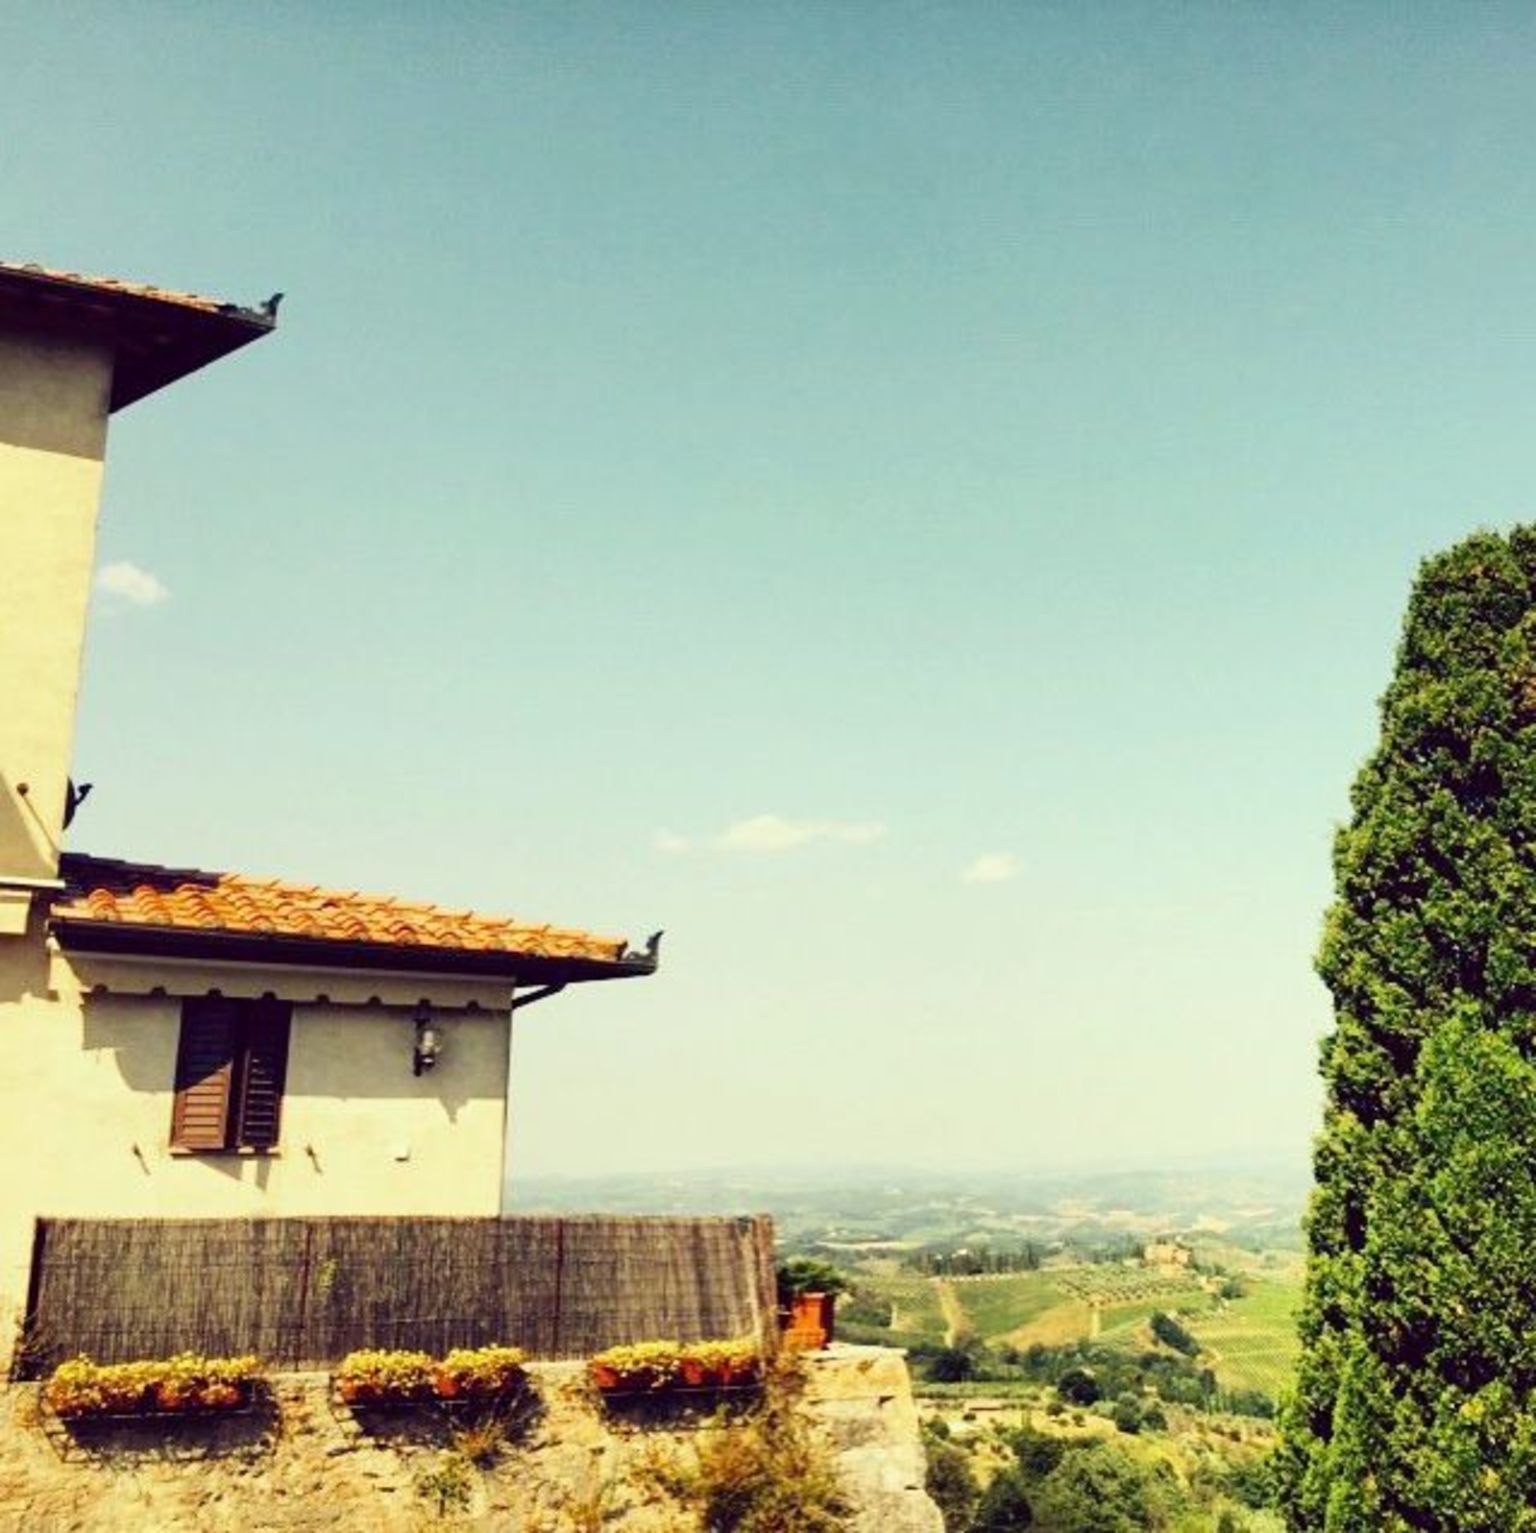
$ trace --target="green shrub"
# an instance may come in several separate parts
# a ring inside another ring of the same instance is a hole
[[[1142,1466],[1115,1443],[1099,1442],[1068,1453],[1034,1493],[1034,1509],[1040,1526],[1052,1533],[1158,1533],[1169,1528],[1175,1515],[1182,1509],[1182,1497],[1166,1466],[1154,1470]]]
[[[1034,1525],[1034,1514],[1030,1499],[1030,1488],[1024,1476],[1015,1470],[1004,1470],[995,1475],[980,1498],[971,1527],[973,1533],[1020,1533]]]
[[[970,1528],[980,1493],[966,1453],[951,1442],[928,1430],[925,1435],[927,1462],[925,1486],[943,1516],[946,1533],[965,1533]]]
[[[1150,1325],[1152,1332],[1163,1344],[1184,1355],[1194,1358],[1201,1350],[1200,1344],[1188,1330],[1171,1314],[1160,1311],[1152,1315]]]
[[[1364,1533],[1403,1528],[1499,1533],[1531,1527],[1536,1494],[1536,1150],[1536,530],[1519,527],[1506,537],[1482,532],[1422,565],[1407,613],[1394,676],[1381,702],[1379,746],[1354,781],[1351,820],[1334,841],[1335,900],[1326,918],[1317,967],[1332,994],[1336,1026],[1321,1048],[1327,1097],[1307,1226],[1310,1254],[1296,1391],[1284,1414],[1279,1481],[1285,1517],[1295,1533]]]
[[[465,1459],[457,1453],[449,1453],[444,1455],[436,1467],[419,1474],[415,1481],[416,1495],[430,1503],[439,1518],[446,1518],[449,1514],[467,1511],[472,1499],[474,1478]]]
[[[841,1294],[849,1287],[847,1278],[831,1263],[814,1257],[790,1257],[778,1266],[776,1274],[779,1298],[781,1303],[806,1293]]]
[[[700,1436],[696,1464],[689,1470],[668,1475],[666,1488],[695,1508],[709,1533],[845,1533],[852,1514],[828,1449],[795,1406],[804,1381],[794,1360],[784,1360],[769,1378],[760,1411],[746,1423],[722,1424]]]

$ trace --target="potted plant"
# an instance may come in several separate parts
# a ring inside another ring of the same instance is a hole
[[[106,1410],[104,1393],[101,1388],[98,1367],[83,1355],[59,1365],[43,1388],[43,1400],[59,1417],[72,1418],[100,1413]]]
[[[832,1340],[836,1297],[847,1289],[847,1282],[841,1273],[828,1262],[809,1257],[793,1257],[780,1264],[777,1270],[777,1283],[782,1327],[789,1345],[811,1350],[823,1348]]]
[[[159,1370],[153,1362],[142,1361],[98,1366],[97,1379],[102,1399],[102,1414],[137,1414],[153,1407],[154,1389]]]
[[[332,1376],[345,1403],[363,1405],[404,1403],[429,1398],[434,1394],[434,1361],[426,1352],[361,1348],[347,1355]]]
[[[142,1414],[152,1411],[171,1413],[236,1409],[247,1402],[260,1372],[256,1357],[211,1359],[187,1352],[170,1359],[99,1365],[82,1356],[60,1365],[44,1387],[44,1402],[61,1417]]]
[[[519,1348],[493,1345],[475,1349],[454,1349],[436,1364],[433,1373],[434,1386],[439,1398],[490,1399],[503,1397],[516,1391],[523,1384],[525,1355]]]
[[[667,1388],[677,1378],[681,1348],[676,1341],[653,1341],[609,1348],[589,1359],[588,1372],[593,1384],[603,1393],[655,1391]]]
[[[679,1353],[677,1375],[678,1382],[682,1387],[697,1388],[710,1386],[720,1382],[720,1362],[716,1354],[719,1343],[701,1342],[684,1346]]]

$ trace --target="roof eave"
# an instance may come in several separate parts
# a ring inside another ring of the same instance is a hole
[[[570,984],[637,977],[655,972],[658,961],[649,954],[628,954],[616,960],[539,955],[496,950],[445,949],[412,944],[350,942],[284,935],[185,928],[54,916],[49,925],[64,950],[146,958],[194,958],[295,967],[355,968],[360,970],[499,978],[511,984]]]
[[[70,334],[109,345],[115,358],[109,410],[115,412],[241,348],[275,329],[275,314],[231,304],[197,304],[73,279],[46,272],[4,267],[0,269],[0,312],[11,322],[53,333]]]

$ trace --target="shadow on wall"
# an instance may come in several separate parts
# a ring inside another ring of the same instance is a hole
[[[20,1003],[30,998],[47,999],[49,992],[49,963],[43,928],[45,917],[40,908],[41,901],[34,900],[26,935],[0,937],[0,1006]]]
[[[413,1074],[415,1031],[409,1013],[401,1009],[295,1006],[291,1028],[285,1096],[289,1102],[304,1099],[401,1101],[435,1101],[451,1123],[468,1102],[504,1095],[504,1059],[496,1029],[505,1027],[505,1018],[491,1015],[438,1020],[443,1042],[441,1056],[432,1070]],[[111,1052],[124,1084],[133,1092],[169,1093],[173,1090],[180,1007],[176,998],[94,995],[85,997],[82,1042],[86,1052]],[[46,972],[46,955],[38,960]]]

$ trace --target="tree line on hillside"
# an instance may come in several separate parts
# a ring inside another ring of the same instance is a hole
[[[903,1267],[926,1276],[972,1276],[1036,1271],[1047,1258],[1058,1258],[1069,1264],[1100,1265],[1139,1262],[1145,1257],[1145,1243],[1137,1237],[1126,1236],[1096,1241],[1059,1240],[1044,1244],[1029,1239],[997,1245],[986,1243],[959,1245],[934,1241],[911,1252],[903,1259]]]
[[[1027,1427],[996,1434],[1005,1461],[982,1486],[970,1458],[941,1421],[930,1424],[926,1436],[928,1493],[940,1507],[947,1533],[1158,1533],[1185,1524],[1190,1512],[1203,1512],[1216,1533],[1242,1533],[1251,1525],[1245,1511],[1270,1505],[1269,1467],[1261,1456],[1204,1465],[1185,1485],[1164,1459],[1150,1462],[1133,1457],[1115,1441],[1091,1437],[1059,1437]]]
[[[1016,1246],[996,1247],[984,1246],[955,1248],[941,1246],[925,1247],[908,1255],[902,1263],[906,1268],[926,1276],[971,1276],[1027,1272],[1039,1269],[1048,1249],[1030,1240]]]
[[[1195,1361],[1199,1347],[1174,1317],[1168,1315],[1164,1331],[1179,1338],[1179,1347],[1136,1349],[1089,1339],[1061,1346],[989,1347],[971,1338],[953,1345],[919,1344],[908,1348],[908,1357],[922,1379],[934,1383],[1027,1383],[1052,1386],[1061,1401],[1080,1407],[1136,1401],[1135,1426],[1117,1421],[1124,1431],[1161,1426],[1160,1411],[1147,1420],[1154,1402],[1270,1420],[1276,1413],[1276,1402],[1261,1390],[1221,1388],[1213,1371]]]

